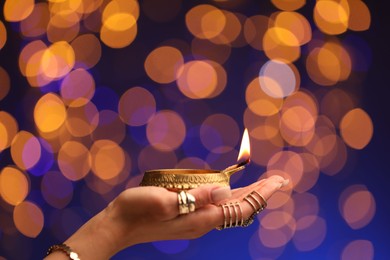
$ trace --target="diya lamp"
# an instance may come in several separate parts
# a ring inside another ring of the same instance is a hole
[[[230,178],[232,174],[244,169],[246,165],[250,162],[250,146],[248,130],[245,129],[242,139],[239,153],[237,163],[222,170],[202,169],[158,169],[146,171],[140,184],[140,186],[157,186],[166,188],[173,191],[187,190],[199,187],[199,186],[209,184],[214,184],[222,186],[230,186]]]

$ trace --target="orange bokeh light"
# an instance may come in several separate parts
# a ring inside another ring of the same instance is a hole
[[[0,173],[0,194],[4,201],[11,205],[15,206],[21,203],[27,196],[30,190],[30,186],[28,176],[15,167],[8,166],[3,168]]]
[[[23,234],[28,237],[35,238],[39,235],[43,228],[44,224],[44,216],[42,211],[40,207],[34,203],[29,201],[25,201],[15,206],[13,213],[13,218],[15,225],[19,231]]]
[[[373,135],[373,124],[371,119],[369,115],[363,110],[358,108],[351,110],[345,114],[340,123],[340,129],[341,135],[344,141],[351,147],[357,149],[363,149],[370,141]]]
[[[177,49],[173,47],[169,46],[163,46],[157,48],[151,52],[150,52],[145,61],[144,67],[146,72],[151,79],[159,83],[163,83],[163,84],[172,82],[176,80],[177,74],[178,69],[183,65],[184,59],[182,53]]]

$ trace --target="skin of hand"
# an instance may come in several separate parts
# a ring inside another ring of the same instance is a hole
[[[178,200],[177,193],[164,188],[148,186],[131,188],[124,191],[103,210],[88,221],[68,239],[64,242],[77,253],[81,259],[108,259],[124,248],[141,243],[156,241],[178,239],[192,239],[200,237],[223,223],[223,211],[217,204],[240,201],[244,218],[247,219],[253,212],[251,206],[242,199],[255,189],[267,200],[278,190],[289,182],[280,176],[274,175],[245,187],[232,190],[228,187],[224,187],[208,185],[187,191],[196,198],[196,211],[189,214],[179,215]],[[46,260],[55,259],[70,259],[62,252],[54,252],[45,258]]]

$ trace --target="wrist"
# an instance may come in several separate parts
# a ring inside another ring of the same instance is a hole
[[[63,243],[69,246],[75,252],[77,253],[80,259],[108,259],[120,250],[119,245],[117,245],[116,240],[117,236],[113,235],[112,221],[108,219],[105,209],[92,218],[87,222],[70,237]]]
[[[58,253],[58,257],[55,256],[57,259],[62,257],[63,258],[65,259],[65,255],[66,255],[68,259],[76,260],[80,260],[77,253],[73,252],[73,251],[70,247],[63,243],[63,244],[52,245],[48,250],[47,252],[47,256],[51,255],[52,254]],[[60,255],[59,253],[61,253],[61,257]],[[50,256],[53,257],[53,256],[54,255]]]

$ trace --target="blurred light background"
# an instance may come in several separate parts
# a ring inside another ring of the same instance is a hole
[[[192,1],[176,0],[47,0],[7,0],[1,4],[0,27],[0,259],[41,259],[50,245],[63,241],[92,216],[101,210],[124,189],[138,185],[144,171],[159,168],[203,168],[222,169],[236,161],[243,128],[249,128],[253,161],[244,171],[234,175],[231,181],[233,187],[244,186],[268,175],[279,174],[291,180],[287,190],[278,192],[269,200],[269,206],[251,227],[211,232],[200,239],[158,242],[133,246],[119,253],[113,259],[383,259],[389,255],[388,192],[389,128],[386,123],[388,119],[388,62],[390,58],[384,20],[388,14],[377,4],[356,0],[283,1],[229,0]]]

